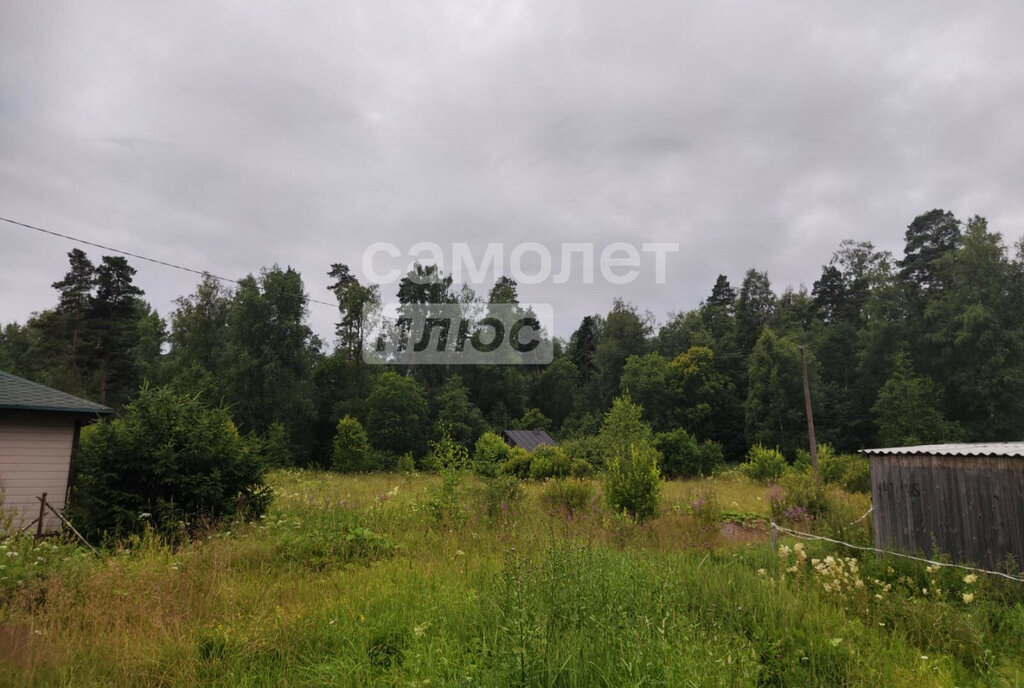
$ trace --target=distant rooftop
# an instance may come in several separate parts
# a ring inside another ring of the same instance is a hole
[[[868,449],[862,450],[864,454],[875,455],[928,455],[951,456],[980,456],[1024,457],[1024,442],[1003,442],[1001,443],[956,443]]]
[[[554,446],[556,443],[546,431],[538,429],[530,430],[510,430],[503,431],[503,435],[507,442],[514,446],[520,447],[528,451],[534,451],[538,446],[545,445],[549,445]]]
[[[0,370],[0,410],[5,409],[71,413],[94,415],[113,413],[112,409],[100,404],[86,400]]]

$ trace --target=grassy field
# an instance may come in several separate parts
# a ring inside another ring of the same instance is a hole
[[[519,498],[506,486],[464,477],[381,475],[351,477],[292,469],[271,474],[276,500],[259,524],[235,525],[177,550],[152,538],[140,538],[101,559],[67,543],[8,540],[0,546],[0,686],[491,686],[1018,685],[1024,682],[1024,615],[1020,583],[964,577],[962,570],[933,570],[896,560],[848,559],[849,552],[783,539],[779,553],[771,551],[764,523],[769,509],[767,488],[736,476],[665,484],[660,517],[641,526],[606,510],[598,481],[559,487],[528,483]],[[867,509],[867,497],[836,494],[836,519],[847,523]],[[844,531],[846,539],[870,540],[868,519]]]

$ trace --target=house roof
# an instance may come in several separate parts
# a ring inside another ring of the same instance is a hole
[[[502,434],[509,442],[515,446],[520,447],[528,451],[532,451],[542,445],[549,445],[554,446],[556,443],[546,431],[539,429],[531,430],[504,430]]]
[[[0,409],[24,410],[94,415],[113,413],[112,409],[100,404],[89,401],[0,370]]]
[[[975,456],[1024,457],[1024,442],[1003,442],[1001,443],[955,443],[886,448],[866,449],[861,452],[871,455],[927,455],[950,456]]]

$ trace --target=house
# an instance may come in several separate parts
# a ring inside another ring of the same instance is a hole
[[[519,447],[531,452],[539,446],[544,445],[555,446],[556,443],[546,431],[539,429],[531,430],[504,430],[501,434],[503,440],[512,447]]]
[[[932,556],[945,555],[958,562],[970,562],[989,568],[1000,569],[1011,555],[1019,566],[1024,560],[1024,442],[943,444],[863,450],[870,458],[871,489],[876,547]]]
[[[64,507],[71,479],[71,457],[78,440],[80,428],[99,417],[113,412],[109,408],[16,376],[0,370],[0,492],[5,520],[10,517],[14,528],[24,528],[39,517],[40,505],[38,497],[45,493],[47,502],[59,511]],[[47,509],[40,532],[54,532],[60,529],[60,520]]]

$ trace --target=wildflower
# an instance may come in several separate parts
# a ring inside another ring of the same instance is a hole
[[[965,604],[969,604],[973,601],[974,597],[974,593],[963,593],[962,597],[963,601]]]
[[[937,564],[933,564],[935,565],[929,565],[926,569],[926,570],[929,574],[933,574],[938,571],[941,567]]]
[[[968,574],[963,579],[966,584],[972,584],[977,580],[977,576],[974,574]]]
[[[780,558],[787,558],[791,551],[789,545],[783,545],[778,549],[778,554]]]
[[[766,577],[767,573],[766,569],[760,567],[757,571],[758,575],[762,577]]]
[[[19,556],[19,553],[16,551],[8,551],[7,553],[6,551],[6,556],[10,558],[14,558]]]
[[[139,514],[139,518],[145,520],[152,518],[152,514],[147,512],[143,512]]]

